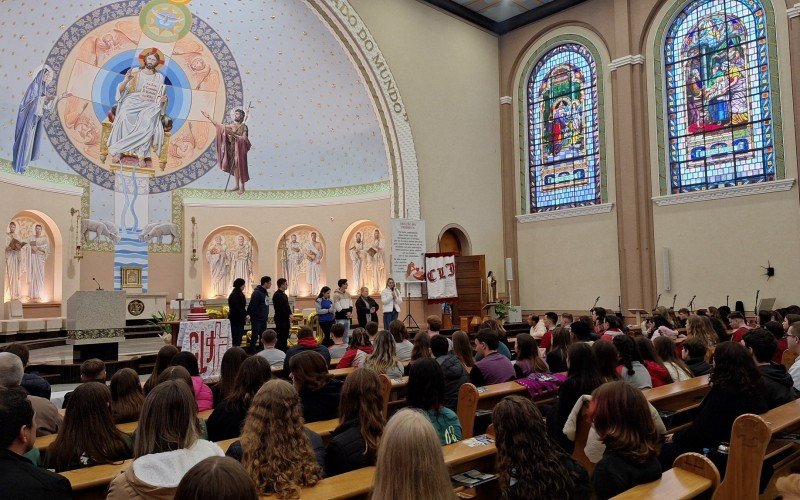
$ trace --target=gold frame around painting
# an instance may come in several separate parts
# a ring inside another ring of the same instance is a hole
[[[126,266],[121,266],[120,271],[121,288],[142,288],[142,267]]]

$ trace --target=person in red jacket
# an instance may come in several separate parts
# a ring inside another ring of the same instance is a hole
[[[733,330],[733,332],[731,340],[734,342],[742,342],[744,335],[750,331],[750,329],[747,325],[746,320],[741,312],[735,311],[729,315],[729,321]]]
[[[351,331],[348,348],[337,365],[337,368],[347,368],[353,366],[362,366],[367,356],[372,353],[373,349],[371,345],[365,329],[360,327]]]
[[[650,339],[643,337],[636,337],[635,341],[642,357],[646,368],[651,377],[653,387],[657,387],[674,382]]]

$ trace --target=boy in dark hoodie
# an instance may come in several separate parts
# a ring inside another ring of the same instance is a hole
[[[683,344],[682,356],[687,365],[695,376],[705,375],[713,372],[713,367],[704,360],[707,353],[706,345],[698,338],[688,338]]]
[[[765,390],[764,394],[769,410],[790,402],[798,397],[798,393],[793,386],[793,380],[783,365],[775,363],[772,360],[778,345],[774,335],[769,331],[763,328],[756,328],[744,335],[743,341],[746,347],[750,350],[761,373],[765,384]]]
[[[456,411],[459,391],[462,385],[470,381],[469,376],[464,366],[456,355],[449,351],[448,339],[441,335],[436,335],[431,338],[431,350],[434,357],[441,367],[445,378],[445,398],[444,405],[451,410]]]
[[[284,362],[284,369],[285,373],[289,373],[289,365],[292,357],[302,352],[309,351],[314,351],[322,355],[328,365],[331,359],[330,352],[327,347],[320,345],[314,336],[314,332],[310,327],[303,325],[297,334],[297,344],[287,350]]]

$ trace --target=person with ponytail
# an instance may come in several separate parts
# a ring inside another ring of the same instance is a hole
[[[621,380],[629,382],[639,389],[648,389],[653,387],[653,383],[650,375],[644,364],[643,360],[636,344],[632,337],[625,335],[619,335],[614,337],[613,342],[619,353],[619,365],[618,369]]]

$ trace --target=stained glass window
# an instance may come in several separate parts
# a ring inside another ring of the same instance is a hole
[[[527,87],[528,121],[528,163],[531,213],[596,204],[601,202],[601,184],[599,158],[598,104],[596,62],[587,48],[577,43],[564,43],[549,50],[534,65]]]
[[[759,0],[694,0],[687,4],[672,23],[665,38],[664,53],[666,83],[667,145],[671,190],[672,194],[775,180],[775,159],[771,118],[770,70],[767,49],[767,23],[764,10]]]

